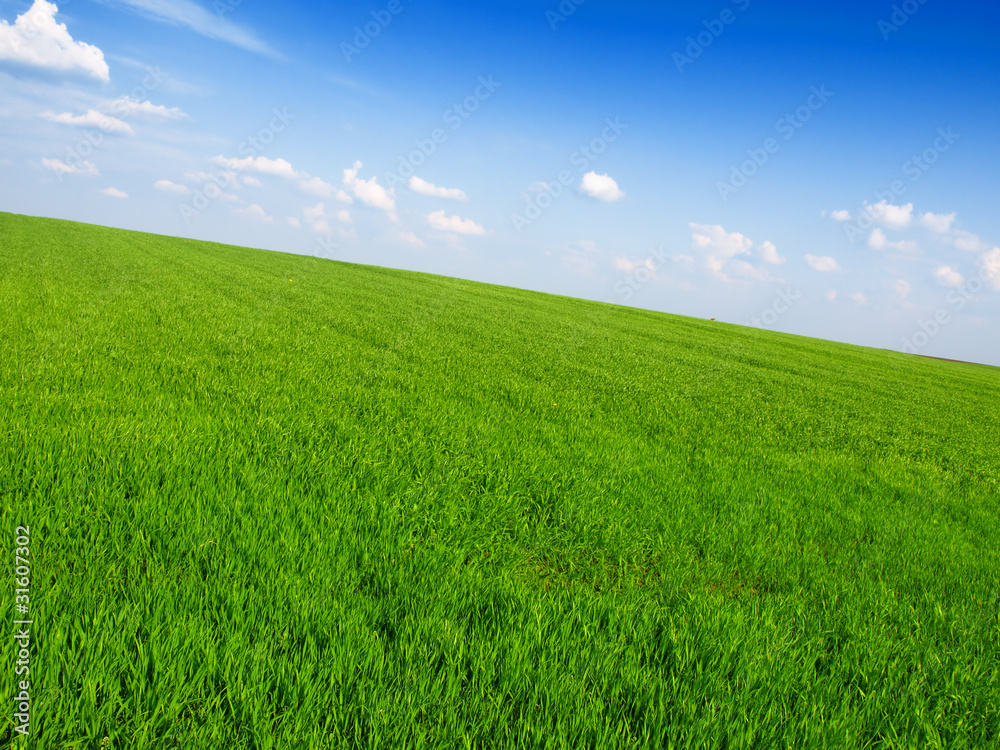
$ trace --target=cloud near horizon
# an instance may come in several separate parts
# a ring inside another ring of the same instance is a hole
[[[333,186],[317,177],[313,177],[305,172],[296,171],[288,161],[283,159],[272,159],[262,156],[249,156],[244,158],[224,157],[220,155],[212,158],[211,162],[216,165],[235,172],[252,172],[281,177],[296,182],[302,191],[319,197],[329,197],[333,191]]]
[[[343,185],[348,190],[362,203],[371,207],[379,209],[385,212],[394,224],[398,221],[395,211],[394,192],[378,184],[376,175],[367,180],[360,179],[357,175],[364,164],[360,161],[356,161],[351,168],[343,169]]]
[[[270,224],[274,222],[273,217],[267,215],[263,208],[257,204],[251,204],[249,206],[231,209],[233,214],[240,217],[259,221]]]
[[[756,266],[748,260],[753,254],[754,242],[747,237],[737,232],[728,232],[720,225],[708,225],[689,223],[692,234],[692,248],[699,252],[703,259],[704,265],[717,279],[727,282],[738,281],[731,276],[738,276],[745,280],[768,281],[778,281],[765,270]],[[756,248],[763,262],[770,265],[778,265],[786,262],[772,242],[764,241]]]

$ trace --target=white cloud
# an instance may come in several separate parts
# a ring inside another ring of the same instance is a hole
[[[782,264],[786,262],[786,259],[779,254],[774,244],[769,241],[764,241],[758,248],[763,261],[770,264]]]
[[[262,207],[257,204],[252,204],[245,207],[231,209],[232,213],[242,218],[252,219],[268,223],[273,223],[273,217],[268,216]]]
[[[260,40],[251,32],[225,19],[222,13],[212,12],[189,0],[119,0],[123,4],[128,6],[142,16],[173,25],[185,26],[205,37],[226,42],[250,51],[274,57],[278,56],[270,47]]]
[[[824,296],[828,301],[832,302],[836,301],[837,297],[837,290],[831,290],[826,292]]]
[[[994,290],[1000,291],[1000,246],[980,255],[979,263],[987,277],[988,281]]]
[[[948,266],[940,266],[935,272],[936,279],[943,285],[947,287],[959,287],[963,285],[965,281],[963,276],[957,271]]]
[[[867,206],[867,212],[878,222],[891,229],[905,229],[911,225],[913,217],[913,204],[909,203],[902,206],[895,206],[884,200],[876,204]]]
[[[588,195],[597,199],[603,202],[615,202],[625,197],[625,193],[620,190],[616,181],[607,174],[599,175],[596,172],[592,171],[584,175],[579,189]]]
[[[41,158],[43,167],[50,169],[58,173],[69,174],[78,174],[82,175],[95,176],[99,175],[99,171],[95,165],[88,161],[82,161],[79,166],[73,165],[69,165],[58,159]]]
[[[886,237],[883,231],[879,228],[875,228],[872,232],[868,240],[868,245],[874,249],[881,250],[887,248],[892,248],[908,252],[912,252],[916,250],[916,244],[912,241],[889,241]]]
[[[705,265],[719,278],[726,281],[732,280],[724,273],[724,268],[737,256],[750,254],[753,243],[750,239],[739,233],[727,233],[721,225],[704,225],[693,223],[689,223],[692,233],[692,247],[700,252],[704,259]],[[744,268],[742,275],[746,275]]]
[[[760,281],[781,281],[741,256],[751,256],[751,251],[754,246],[753,241],[738,232],[728,233],[719,225],[702,225],[690,222],[689,226],[692,230],[692,248],[698,250],[706,267],[719,279],[728,282],[734,281],[733,276]],[[784,262],[772,242],[766,241],[757,248],[764,261],[771,264],[778,264]],[[689,261],[686,255],[672,258],[676,261]]]
[[[409,187],[411,191],[423,195],[461,201],[468,201],[467,195],[460,189],[450,189],[436,186],[414,175],[409,179]]]
[[[849,211],[845,210],[835,210],[830,213],[830,217],[834,220],[843,222],[845,221],[849,221],[851,218]]]
[[[950,230],[951,224],[955,221],[956,213],[944,214],[936,214],[929,212],[925,212],[920,218],[918,223],[933,232],[939,234],[945,234]]]
[[[754,243],[740,233],[727,233],[721,225],[703,225],[690,223],[689,227],[693,230],[692,235],[693,246],[697,248],[711,248],[718,257],[727,258],[742,254],[748,254]]]
[[[340,222],[349,224],[354,222],[352,218],[349,211],[345,209],[336,212],[335,216]]]
[[[827,256],[817,256],[809,254],[805,256],[806,263],[814,270],[821,272],[838,272],[841,270],[837,262],[834,258]]]
[[[151,119],[176,120],[190,117],[176,107],[171,108],[161,105],[155,105],[148,101],[140,101],[126,96],[111,103],[110,108],[116,113],[124,116],[143,115]]]
[[[243,184],[254,187],[262,187],[263,183],[258,179],[254,177],[250,176],[244,176],[242,179]]]
[[[110,81],[109,70],[102,51],[96,46],[73,40],[65,24],[56,23],[54,17],[58,10],[57,6],[44,0],[36,0],[31,8],[23,14],[17,17],[13,26],[6,21],[0,21],[0,59],[58,72],[82,73],[105,82]]]
[[[363,165],[361,161],[356,161],[351,168],[343,170],[343,185],[357,198],[364,204],[385,211],[394,223],[398,220],[395,214],[395,206],[393,192],[379,185],[375,176],[367,180],[358,179],[357,174]]]
[[[428,223],[435,229],[458,234],[473,235],[484,235],[485,231],[483,227],[470,219],[464,220],[457,216],[446,217],[444,209],[427,215]]]
[[[211,159],[212,163],[233,171],[250,171],[293,179],[298,179],[300,176],[288,161],[281,159],[271,159],[262,156],[239,158],[228,158],[220,155]]]
[[[295,217],[287,217],[286,222],[291,226],[295,228],[301,228],[301,223],[299,219]]]
[[[119,119],[91,109],[86,114],[77,116],[67,113],[55,114],[51,112],[42,112],[39,117],[54,123],[85,127],[96,127],[106,133],[122,133],[134,136],[134,132],[130,125]]]
[[[857,292],[849,295],[851,299],[859,305],[863,305],[867,303],[867,296],[860,292]]]
[[[172,192],[178,194],[187,194],[191,191],[189,188],[183,185],[175,183],[169,180],[162,179],[155,182],[152,186],[156,189],[168,192]]]
[[[307,193],[321,197],[327,197],[333,192],[333,186],[317,177],[311,177],[308,173],[296,171],[288,161],[283,159],[272,159],[262,156],[240,158],[220,156],[211,158],[212,163],[229,170],[243,172],[252,172],[285,178],[297,182],[300,189]]]
[[[118,198],[128,198],[128,194],[113,187],[109,187],[98,191],[101,193],[108,196]]]

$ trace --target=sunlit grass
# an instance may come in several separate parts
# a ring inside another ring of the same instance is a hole
[[[34,561],[32,747],[199,748],[582,748],[1000,748],[1000,504],[1000,371],[407,272],[0,214],[0,497],[10,556],[16,524],[31,524]],[[0,745],[11,738],[10,711],[4,711]],[[13,612],[13,588],[3,588],[3,611]],[[3,681],[4,706],[12,703],[13,678]]]

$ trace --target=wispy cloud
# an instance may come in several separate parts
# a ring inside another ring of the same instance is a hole
[[[55,114],[51,112],[42,112],[40,117],[51,122],[83,127],[96,127],[107,133],[122,133],[134,136],[134,132],[130,125],[119,119],[90,109],[86,114],[77,116],[67,113]]]
[[[67,164],[61,160],[57,159],[42,158],[41,162],[44,167],[53,171],[59,174],[78,174],[90,176],[98,176],[99,172],[96,166],[92,163],[88,161],[82,161],[79,166]]]
[[[427,196],[445,198],[460,201],[467,201],[468,197],[462,190],[455,188],[446,188],[437,186],[422,179],[414,175],[410,177],[409,184],[410,191]]]
[[[189,193],[190,189],[184,185],[178,184],[166,179],[157,180],[153,185],[154,189],[184,195]]]
[[[190,0],[108,0],[109,4],[124,6],[148,18],[165,23],[186,27],[205,37],[222,41],[253,52],[276,58],[282,57],[251,31],[233,23]]]
[[[263,208],[257,204],[252,204],[243,208],[232,208],[232,213],[240,217],[268,223],[274,223],[273,217],[267,215]]]
[[[169,108],[162,105],[155,105],[148,101],[141,101],[127,97],[123,97],[111,104],[112,110],[119,114],[132,116],[137,114],[153,119],[177,120],[186,118],[190,119],[188,115],[176,107]]]

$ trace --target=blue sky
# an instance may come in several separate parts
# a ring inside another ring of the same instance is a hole
[[[1000,190],[994,177],[1000,164],[1000,58],[995,41],[1000,8],[972,2],[850,2],[814,7],[758,0],[670,3],[388,0],[384,2],[275,4],[246,0],[78,0],[60,3],[0,1],[0,209],[466,278],[883,348],[1000,365]]]

